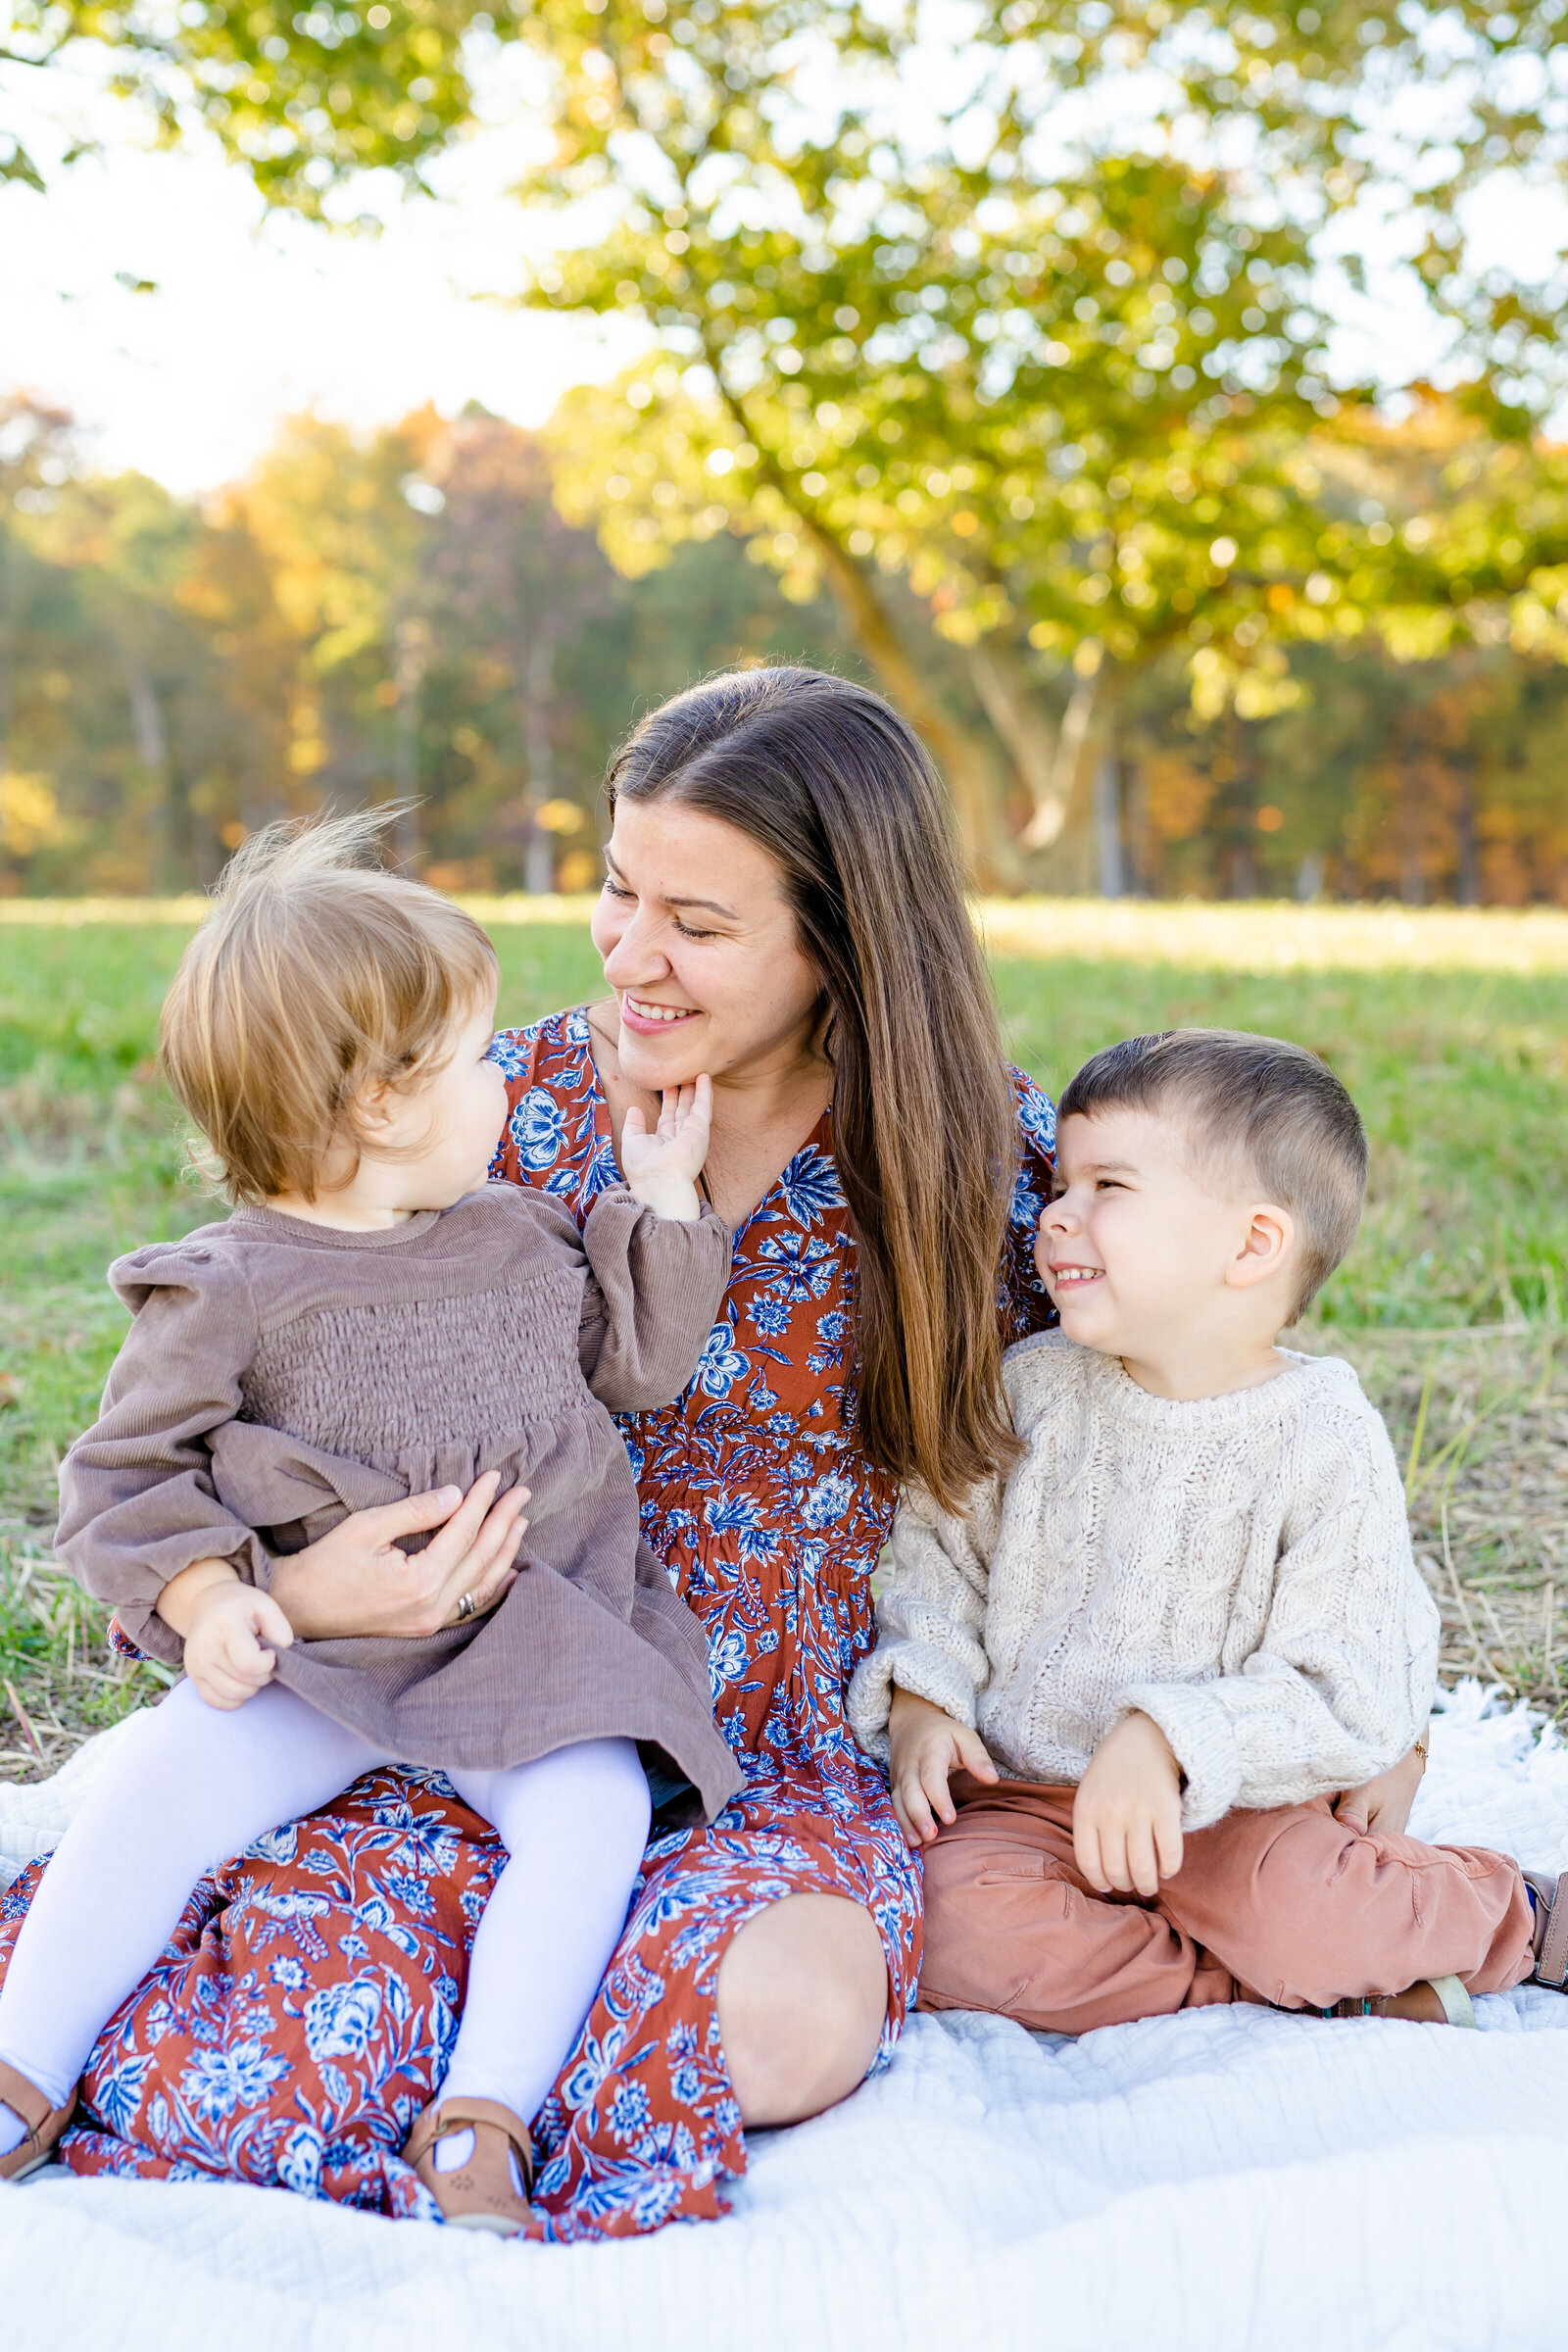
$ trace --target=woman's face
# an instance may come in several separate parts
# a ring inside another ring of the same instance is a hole
[[[724,821],[666,801],[618,804],[606,855],[608,873],[591,930],[620,1010],[619,1059],[627,1080],[651,1092],[689,1081],[705,1071],[717,1083],[788,1064],[808,1054],[820,1002],[821,982],[800,946],[777,865],[756,843]]]

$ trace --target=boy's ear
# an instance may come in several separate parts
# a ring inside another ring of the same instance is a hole
[[[1294,1249],[1298,1230],[1289,1211],[1275,1203],[1257,1203],[1249,1207],[1243,1244],[1226,1270],[1226,1285],[1250,1290],[1278,1272]]]

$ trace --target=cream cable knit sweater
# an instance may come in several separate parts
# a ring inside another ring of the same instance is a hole
[[[1016,1430],[1029,1450],[1009,1479],[975,1489],[966,1518],[949,1517],[920,1487],[908,1491],[893,1530],[894,1576],[879,1607],[880,1643],[855,1674],[847,1705],[859,1743],[884,1762],[893,1685],[929,1699],[980,1735],[1007,1776],[1075,1786],[1099,1743],[1130,1711],[1143,1710],[1163,1730],[1187,1777],[1182,1826],[1200,1830],[1234,1808],[1272,1809],[1361,1784],[1406,1753],[1427,1718],[1435,1688],[1439,1619],[1412,1560],[1400,1480],[1384,1425],[1345,1362],[1289,1354],[1287,1369],[1264,1386],[1195,1402],[1158,1398],[1138,1388],[1116,1361],[1048,1332],[1008,1349],[1003,1373]]]

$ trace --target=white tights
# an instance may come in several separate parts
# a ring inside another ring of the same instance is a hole
[[[48,1865],[23,1925],[0,1992],[0,2055],[59,2106],[80,2078],[98,2034],[163,1951],[198,1879],[271,1828],[316,1810],[387,1756],[279,1685],[270,1685],[233,1712],[211,1709],[185,1681],[127,1734],[108,1774],[94,1786]],[[536,2113],[578,2034],[619,1935],[646,1840],[651,1800],[634,1743],[606,1738],[563,1748],[531,1763],[494,1771],[447,1772],[462,1799],[499,1831],[509,1853],[473,1939],[464,2015],[441,2093],[499,2100],[526,2123]],[[21,2141],[22,2125],[0,2105],[0,2156]]]

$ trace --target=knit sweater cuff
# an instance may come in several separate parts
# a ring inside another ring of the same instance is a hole
[[[1115,1704],[1118,1721],[1136,1710],[1150,1717],[1164,1735],[1186,1777],[1181,1827],[1188,1834],[1218,1822],[1239,1800],[1243,1778],[1242,1760],[1230,1715],[1203,1685],[1152,1684],[1126,1688],[1118,1693]]]
[[[926,1699],[968,1729],[975,1729],[975,1688],[961,1667],[951,1657],[926,1642],[884,1641],[857,1669],[848,1693],[847,1712],[852,1731],[861,1748],[886,1767],[890,1761],[888,1723],[895,1687]]]

